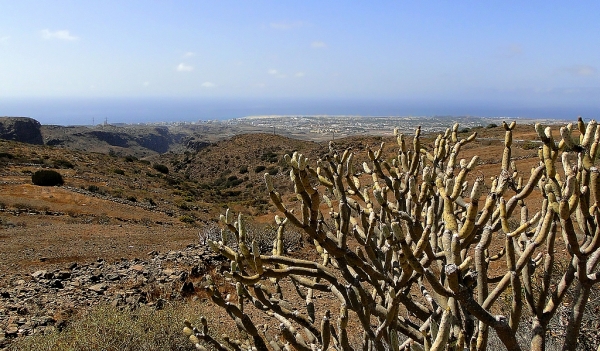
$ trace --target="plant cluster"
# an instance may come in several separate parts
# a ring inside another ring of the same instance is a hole
[[[52,170],[37,170],[32,176],[32,184],[40,186],[50,186],[63,185],[64,181],[60,173]]]
[[[576,350],[584,319],[594,317],[585,312],[595,285],[600,281],[600,170],[594,165],[599,155],[600,130],[594,120],[586,124],[581,120],[560,129],[560,141],[555,141],[552,130],[538,124],[534,127],[543,144],[539,152],[539,164],[522,175],[511,158],[514,123],[502,125],[505,130],[504,148],[499,173],[487,181],[481,176],[471,177],[478,164],[478,157],[459,159],[461,148],[477,137],[459,138],[457,125],[437,137],[432,150],[428,151],[421,146],[421,129],[417,129],[409,149],[407,139],[397,131],[398,154],[390,163],[382,157],[383,143],[379,150],[368,150],[368,161],[357,169],[352,151],[337,152],[331,143],[329,154],[312,166],[301,153],[285,156],[298,202],[286,206],[267,173],[265,179],[271,200],[284,217],[276,217],[277,234],[272,254],[264,254],[255,240],[249,244],[247,227],[241,214],[236,221],[231,211],[221,216],[221,222],[233,236],[234,246],[228,236],[208,241],[212,248],[230,260],[230,270],[223,274],[236,287],[233,296],[224,296],[208,277],[207,291],[214,303],[221,307],[247,336],[242,340],[213,336],[205,318],[197,329],[187,321],[184,331],[200,351],[206,344],[218,350],[455,350],[487,350],[495,333],[507,350],[543,350],[551,342],[549,330],[558,313],[566,316],[558,333],[563,350]],[[293,258],[284,253],[283,234],[287,223],[298,228],[313,241],[319,260]],[[517,334],[527,323],[530,334],[525,336]],[[492,241],[504,247],[499,253],[492,250]],[[334,301],[334,307],[318,305],[320,301]],[[260,317],[273,322],[262,327],[258,322]],[[353,342],[354,331],[359,331],[361,341]],[[535,206],[535,195],[542,203]]]

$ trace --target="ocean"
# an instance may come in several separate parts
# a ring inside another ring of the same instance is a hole
[[[0,98],[0,116],[24,116],[33,118],[44,124],[69,125],[90,125],[104,123],[143,123],[212,120],[222,120],[261,115],[322,115],[383,116],[463,116],[574,120],[580,115],[587,119],[600,118],[600,108],[596,106],[580,107],[559,106],[559,107],[517,105],[498,103],[475,103],[448,101],[429,101],[346,99],[204,99],[178,98],[80,98],[76,99],[56,98],[44,98],[10,99]]]

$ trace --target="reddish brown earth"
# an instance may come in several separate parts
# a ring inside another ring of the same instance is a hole
[[[285,201],[291,204],[296,199],[287,180],[285,164],[279,161],[284,154],[296,151],[306,154],[313,163],[327,151],[327,144],[293,140],[265,134],[263,138],[242,135],[219,142],[196,153],[168,154],[152,158],[147,162],[138,161],[128,162],[122,158],[105,155],[0,141],[0,152],[12,153],[16,159],[1,160],[0,173],[0,286],[16,274],[29,274],[39,269],[54,270],[72,262],[89,263],[101,258],[109,262],[127,258],[147,259],[150,251],[164,252],[183,249],[187,244],[198,242],[198,234],[227,207],[246,213],[256,222],[266,224],[273,222],[274,208],[269,201],[262,180],[263,171],[255,171],[256,167],[277,168],[276,184]],[[475,154],[479,155],[482,163],[468,180],[483,174],[489,186],[491,177],[499,174],[505,129],[477,129],[480,139],[463,147],[460,157],[468,160]],[[537,139],[532,126],[517,126],[512,151],[520,175],[527,180],[531,167],[538,165],[537,150],[526,142]],[[357,153],[357,165],[366,160],[366,147],[375,149],[385,141],[384,155],[394,155],[398,146],[392,137],[352,137],[335,141],[338,149],[350,148]],[[58,169],[65,179],[65,187],[39,187],[31,184],[31,173],[59,159],[70,161],[75,167]],[[542,201],[535,191],[527,201],[533,213]],[[167,164],[171,172],[165,176],[152,168],[153,163]],[[297,257],[316,257],[314,251],[307,247],[292,254]],[[435,135],[422,138],[424,147],[431,151]],[[222,181],[233,176],[242,181],[238,184],[224,186]],[[492,254],[500,250],[504,242],[498,239],[490,250]],[[334,307],[324,295],[319,303],[323,308]],[[99,187],[100,193],[85,191],[91,186]],[[35,159],[43,164],[15,160]],[[411,130],[407,144],[412,145]],[[114,173],[122,169],[124,174]],[[187,217],[193,221],[181,221]],[[150,206],[150,199],[156,206]]]
[[[95,260],[99,257],[109,260],[144,256],[148,251],[177,249],[195,241],[204,224],[216,219],[225,206],[253,215],[259,223],[272,223],[274,207],[270,203],[262,182],[262,172],[253,172],[257,166],[280,168],[277,175],[279,190],[287,202],[295,200],[287,180],[285,165],[277,160],[270,161],[261,156],[270,152],[281,158],[285,152],[299,151],[308,155],[313,162],[327,150],[327,144],[293,140],[277,136],[266,135],[256,144],[256,135],[246,136],[242,135],[220,142],[195,154],[178,155],[170,154],[158,159],[172,170],[169,175],[162,175],[153,169],[150,162],[129,162],[107,155],[0,141],[0,152],[7,152],[24,159],[38,158],[47,164],[58,159],[66,159],[75,166],[71,169],[59,169],[68,187],[41,187],[32,185],[30,174],[42,166],[8,159],[0,170],[0,221],[0,269],[5,275],[24,270],[29,271],[62,262]],[[482,139],[464,146],[461,157],[468,159],[478,153],[483,164],[470,177],[482,174],[488,179],[499,172],[503,144],[504,130],[500,127],[491,129],[477,129]],[[532,126],[518,126],[514,136],[513,157],[517,158],[517,167],[521,175],[528,177],[530,168],[538,163],[537,149],[523,150],[521,140],[534,139],[535,133]],[[366,147],[378,148],[381,142],[385,141],[385,154],[394,155],[397,145],[392,137],[351,137],[336,141],[336,148],[350,148],[357,153],[357,163],[363,163]],[[226,189],[240,191],[238,195],[231,197],[215,195],[211,185],[224,173],[249,179]],[[103,194],[78,191],[91,185],[98,186]],[[432,148],[434,136],[425,136],[422,144],[427,148]],[[181,216],[190,216],[196,221],[191,225],[181,222]],[[149,210],[147,199],[151,199],[157,206]],[[247,166],[249,172],[239,173],[240,166]],[[115,174],[114,169],[122,169],[125,175]],[[133,196],[137,202],[124,201]],[[534,204],[540,199],[531,198]]]

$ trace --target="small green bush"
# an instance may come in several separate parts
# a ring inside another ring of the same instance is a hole
[[[187,215],[183,215],[179,217],[179,220],[184,223],[191,224],[195,223],[195,219],[191,216]]]
[[[498,127],[498,125],[494,123],[489,123],[491,124],[488,124],[486,128],[487,128],[489,129]]]
[[[67,160],[61,159],[59,159],[54,161],[54,168],[66,168],[70,169],[74,168],[74,164]]]
[[[248,168],[245,164],[243,167],[242,165],[239,169],[239,173],[242,174],[248,173]]]
[[[88,191],[96,193],[99,192],[100,188],[98,186],[94,185],[89,185],[87,189]]]
[[[261,160],[263,161],[267,161],[271,163],[276,163],[278,160],[278,155],[272,151],[265,151],[261,156]]]
[[[116,169],[115,168],[114,173],[121,175],[125,175],[125,174],[124,170],[120,169]]]
[[[191,210],[191,209],[190,205],[185,202],[180,202],[182,203],[178,203],[177,206],[181,209],[187,211]]]
[[[522,143],[521,147],[525,150],[537,149],[539,145],[531,141],[526,141]]]
[[[159,172],[164,174],[168,174],[169,172],[169,168],[167,166],[160,164],[154,164],[153,167],[155,170]]]
[[[255,172],[255,173],[259,173],[265,170],[266,168],[265,166],[261,165],[257,166],[256,165]]]
[[[32,180],[33,184],[40,186],[52,186],[61,185],[65,183],[60,173],[52,170],[40,170],[35,172],[32,176]]]

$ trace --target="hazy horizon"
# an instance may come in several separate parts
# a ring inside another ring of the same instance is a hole
[[[112,98],[38,99],[24,98],[21,99],[0,100],[0,116],[8,116],[31,117],[43,124],[72,125],[89,125],[103,123],[105,119],[112,123],[186,122],[202,120],[223,120],[261,115],[347,115],[368,117],[373,116],[449,116],[498,117],[534,119],[551,119],[574,120],[581,115],[587,120],[596,116],[594,108],[538,106],[525,106],[459,103],[452,101],[431,102],[425,101],[407,101],[352,99],[321,100],[317,99],[280,99],[276,100],[258,99],[215,99],[207,100],[176,98]]]

